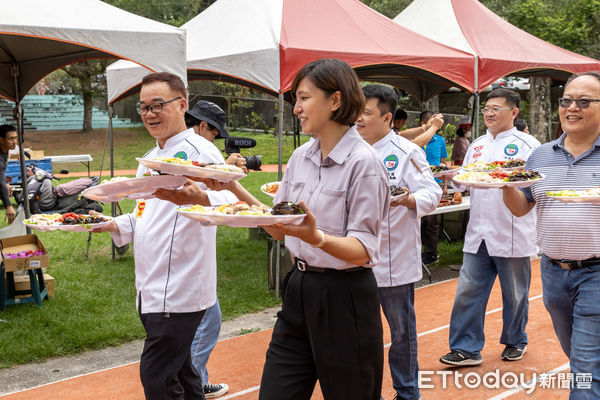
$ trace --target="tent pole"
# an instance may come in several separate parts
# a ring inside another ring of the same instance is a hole
[[[114,158],[113,129],[113,118],[114,110],[111,104],[108,104],[108,119],[109,117],[108,123],[109,135],[110,153],[109,151],[110,157],[110,178],[112,179],[114,176]],[[111,216],[114,218],[116,215],[116,203],[111,201]],[[112,257],[113,262],[116,258],[116,248],[114,243],[111,239]]]
[[[278,180],[281,181],[282,179],[282,151],[283,129],[284,100],[283,93],[279,93],[278,122]],[[276,258],[275,285],[275,289],[276,299],[280,299],[280,271],[281,241],[276,241]]]
[[[26,219],[30,217],[29,196],[26,171],[25,168],[25,159],[23,141],[23,124],[22,117],[23,115],[21,101],[19,93],[20,88],[19,85],[19,69],[17,63],[11,63],[11,71],[13,76],[15,91],[15,101],[14,116],[17,123],[18,140],[20,160],[21,179],[22,181],[23,205]],[[30,234],[31,230],[27,226],[27,233]]]
[[[478,57],[479,56],[475,55],[474,62],[474,87],[475,91],[474,96],[474,103],[472,108],[473,114],[472,120],[473,126],[472,130],[473,140],[479,136],[479,124],[480,119],[479,104],[480,100],[479,99],[479,86],[478,79],[479,81],[478,72]]]

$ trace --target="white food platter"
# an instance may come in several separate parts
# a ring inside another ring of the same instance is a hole
[[[58,224],[48,225],[38,225],[26,223],[27,220],[23,221],[23,224],[29,228],[44,232],[60,230],[61,231],[84,232],[88,232],[92,230],[109,224],[112,222],[112,218],[108,217],[104,217],[111,220],[99,223],[89,224],[81,225],[83,224],[69,225],[62,225]]]
[[[435,178],[450,177],[452,177],[459,173],[461,169],[459,168],[455,168],[457,169],[453,169],[441,171],[433,174]]]
[[[190,165],[177,164],[154,160],[139,158],[135,159],[142,165],[153,170],[172,175],[189,176],[200,178],[205,178],[218,180],[222,182],[228,182],[240,179],[246,176],[246,174],[226,171],[211,168],[201,167]]]
[[[306,214],[296,215],[233,215],[217,213],[209,213],[186,211],[182,209],[178,209],[177,212],[189,218],[212,225],[226,225],[232,227],[254,228],[254,227],[270,225],[277,223],[298,225],[304,218]]]
[[[265,194],[273,198],[274,198],[276,193],[270,193],[266,191],[267,187],[270,185],[276,184],[280,184],[282,182],[276,181],[272,182],[270,182],[263,184],[260,188],[261,191]]]
[[[452,178],[452,181],[457,184],[465,187],[483,189],[507,187],[523,188],[528,187],[543,180],[545,177],[545,175],[541,174],[541,178],[533,180],[522,181],[508,182],[476,182],[459,180],[456,176]]]
[[[119,181],[104,183],[87,189],[82,192],[83,197],[102,202],[116,202],[126,198],[131,199],[143,199],[154,198],[153,194],[156,190],[161,188],[174,190],[182,186],[188,180],[183,176],[159,175],[154,176],[146,176]]]
[[[552,196],[548,195],[549,198],[555,199],[564,203],[580,203],[595,204],[599,204],[600,206],[600,196]]]

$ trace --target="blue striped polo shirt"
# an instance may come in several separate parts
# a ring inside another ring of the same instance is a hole
[[[600,205],[580,203],[564,203],[545,195],[546,191],[554,191],[571,189],[580,190],[600,186],[600,136],[590,150],[575,158],[564,148],[565,132],[559,139],[542,145],[533,151],[527,162],[526,168],[537,171],[545,175],[545,179],[525,189],[521,189],[529,200],[536,203],[537,221],[537,242],[542,252],[548,256],[555,259],[584,260],[589,258],[600,257]]]

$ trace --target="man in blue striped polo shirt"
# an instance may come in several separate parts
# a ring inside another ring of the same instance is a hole
[[[559,139],[545,144],[533,151],[525,168],[535,170],[545,175],[545,179],[526,189],[503,188],[503,201],[515,216],[523,215],[536,206],[537,220],[537,242],[542,252],[541,269],[544,303],[551,316],[554,328],[562,348],[569,358],[572,373],[592,375],[591,389],[588,381],[576,379],[571,391],[570,399],[600,398],[600,303],[597,296],[600,291],[600,205],[581,203],[563,203],[546,195],[547,191],[571,189],[578,190],[600,186],[600,74],[592,72],[571,76],[565,87],[563,98],[559,99],[559,115],[564,132]]]

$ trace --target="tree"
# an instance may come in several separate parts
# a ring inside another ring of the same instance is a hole
[[[413,1],[411,0],[360,0],[365,4],[371,8],[388,17],[388,18],[393,19]]]
[[[99,91],[92,85],[94,77],[98,76],[104,72],[108,63],[108,60],[93,61],[88,60],[76,64],[72,64],[63,68],[66,73],[79,81],[81,93],[83,98],[84,110],[84,115],[82,133],[88,133],[92,131],[92,111],[93,105],[92,101],[94,96],[100,95]]]

